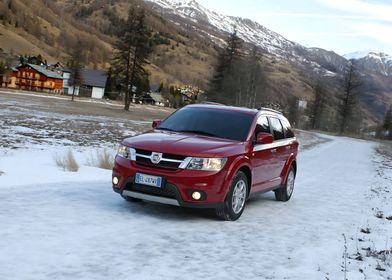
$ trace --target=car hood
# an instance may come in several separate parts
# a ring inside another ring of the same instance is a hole
[[[150,131],[140,135],[125,139],[122,144],[133,148],[158,152],[187,156],[202,157],[227,157],[232,155],[244,153],[245,152],[244,143],[241,142],[206,136],[189,133],[183,133],[156,131]]]

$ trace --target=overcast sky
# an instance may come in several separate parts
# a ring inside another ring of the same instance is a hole
[[[290,0],[197,0],[200,4],[219,13],[253,19],[268,28],[282,35],[288,39],[309,47],[319,47],[336,52],[341,55],[353,52],[370,50],[381,51],[392,55],[392,0],[304,0],[300,1]]]

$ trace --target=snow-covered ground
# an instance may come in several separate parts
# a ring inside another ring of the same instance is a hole
[[[85,145],[76,137],[68,141],[81,168],[77,173],[66,172],[57,167],[53,158],[57,154],[63,154],[66,149],[62,140],[49,141],[50,137],[42,137],[42,141],[35,142],[23,137],[22,145],[2,146],[0,153],[0,192],[0,280],[61,279],[289,279],[344,279],[345,270],[349,279],[392,279],[392,221],[388,220],[392,215],[392,160],[375,152],[377,143],[347,138],[324,136],[299,132],[300,142],[309,148],[300,151],[295,193],[288,203],[276,202],[272,193],[260,195],[249,201],[242,217],[237,222],[224,222],[217,220],[211,212],[173,207],[151,203],[128,203],[111,190],[111,171],[87,166],[87,158],[97,149]],[[2,135],[4,143],[19,138],[19,132],[31,132],[30,124],[43,115],[28,111],[31,122],[25,125],[10,122],[4,109],[0,109],[3,119],[0,129],[7,128],[7,135]],[[43,120],[48,123],[52,117],[68,119],[66,115],[47,114]],[[75,127],[95,119],[73,119]],[[103,139],[100,146],[114,150],[114,144]],[[103,133],[110,133],[111,126],[103,126]]]

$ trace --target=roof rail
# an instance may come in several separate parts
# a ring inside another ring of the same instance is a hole
[[[212,102],[207,101],[203,101],[198,104],[214,105],[219,105],[226,106],[226,105],[222,103]]]
[[[258,108],[259,111],[263,110],[279,114],[283,115],[283,113],[279,111],[269,108],[263,107]]]

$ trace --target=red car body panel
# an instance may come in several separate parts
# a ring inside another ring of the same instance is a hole
[[[143,164],[120,156],[116,156],[113,171],[113,176],[119,179],[118,183],[113,185],[113,189],[121,194],[127,186],[134,184],[135,173],[149,174],[163,178],[165,183],[176,187],[179,195],[177,198],[182,206],[202,206],[214,208],[218,204],[224,201],[232,180],[236,173],[240,170],[247,174],[251,193],[275,189],[285,182],[288,171],[291,165],[296,166],[296,158],[298,147],[298,143],[295,137],[279,140],[269,144],[254,144],[254,133],[258,118],[262,116],[278,118],[285,118],[281,115],[270,111],[239,108],[226,106],[192,105],[215,110],[229,110],[254,115],[254,121],[250,127],[247,139],[243,142],[189,133],[184,133],[165,131],[154,129],[143,134],[123,140],[122,145],[138,150],[149,151],[166,154],[179,155],[186,157],[219,158],[228,158],[221,171],[203,171],[197,170],[160,168],[149,162]],[[191,190],[197,190],[205,193],[205,200],[195,201],[191,195]]]

